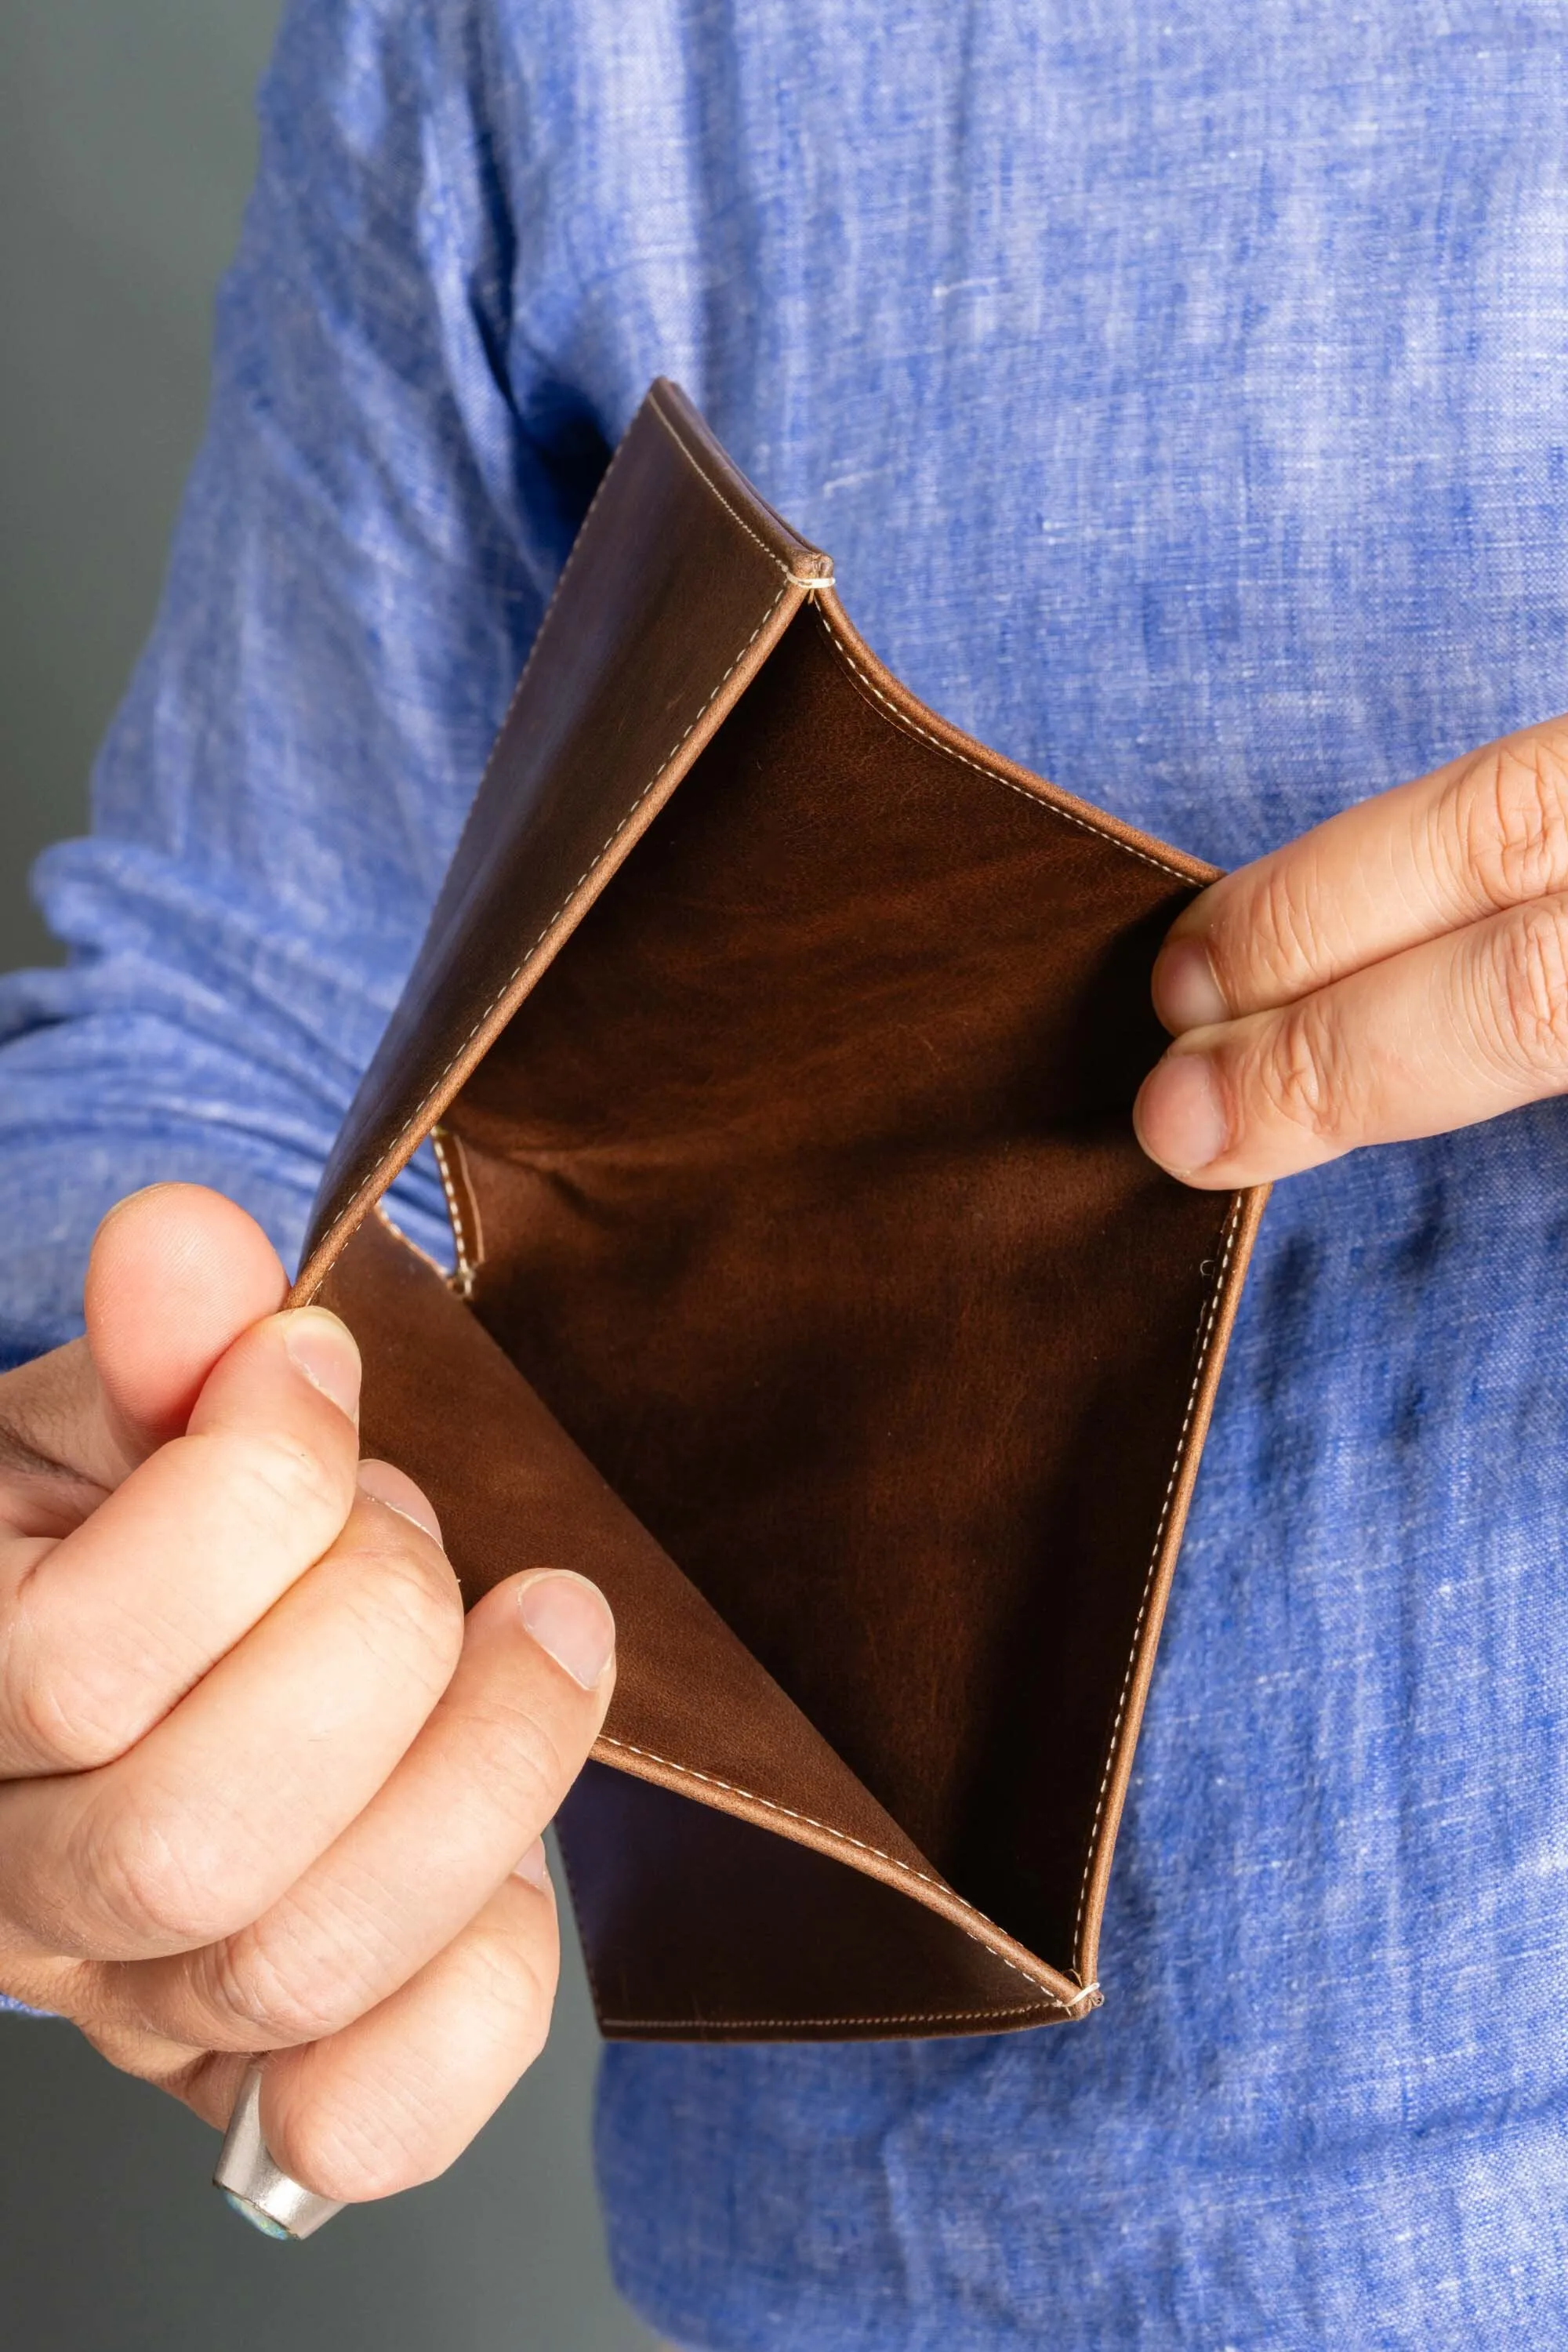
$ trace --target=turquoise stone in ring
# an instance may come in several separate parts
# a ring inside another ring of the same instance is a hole
[[[221,2192],[231,2210],[261,2233],[272,2239],[293,2242],[292,2232],[234,2190],[226,2188]]]

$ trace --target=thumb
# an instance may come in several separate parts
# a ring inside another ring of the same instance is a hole
[[[84,1288],[87,1337],[107,1419],[132,1461],[182,1433],[208,1373],[241,1332],[281,1306],[289,1286],[280,1259],[258,1223],[234,1202],[203,1186],[169,1182],[135,1192],[112,1209],[100,1224],[93,1244]]]

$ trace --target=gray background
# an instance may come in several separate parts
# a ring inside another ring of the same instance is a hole
[[[87,766],[151,618],[178,488],[201,426],[212,289],[231,248],[255,151],[249,98],[276,21],[274,0],[0,0],[0,968],[52,953],[26,898],[25,870],[37,847],[83,824]],[[205,2184],[216,2146],[205,2129],[161,2096],[112,2074],[67,2027],[0,2021],[0,2321],[7,2344],[61,2352],[633,2352],[649,2343],[610,2289],[588,2168],[588,2112],[595,2042],[580,1969],[572,1951],[552,2047],[475,2148],[441,2184],[339,2221],[303,2249],[268,2245],[232,2219]]]

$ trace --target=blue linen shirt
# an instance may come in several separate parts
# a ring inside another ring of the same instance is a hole
[[[1568,703],[1568,11],[1560,0],[1349,9],[1316,0],[296,0],[264,96],[262,173],[220,310],[211,427],[189,490],[158,627],[98,766],[94,838],[50,852],[38,886],[71,965],[10,980],[0,1001],[0,1309],[12,1360],[69,1333],[94,1221],[132,1185],[177,1175],[227,1189],[295,1251],[320,1162],[405,974],[507,694],[603,458],[656,372],[680,379],[773,502],[835,554],[848,607],[882,656],[942,712],[1074,790],[1225,864],[1246,860],[1352,800]],[[1553,1104],[1447,1139],[1349,1159],[1276,1194],[1225,1381],[1131,1790],[1102,1955],[1109,2005],[1088,2025],[990,2042],[818,2049],[614,2048],[601,2082],[598,2154],[619,2278],[669,2337],[722,2352],[1113,2352],[1540,2346],[1568,2336],[1567,1605],[1563,1564],[1565,1111]],[[404,1222],[434,1244],[440,1196],[419,1167],[399,1187]]]

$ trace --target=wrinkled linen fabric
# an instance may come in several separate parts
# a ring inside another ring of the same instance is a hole
[[[131,1186],[178,1175],[232,1192],[292,1254],[327,1146],[406,971],[509,689],[604,458],[656,372],[679,378],[776,507],[835,554],[847,607],[882,656],[942,712],[1075,791],[1226,865],[1247,859],[1348,803],[1568,703],[1568,24],[1563,5],[1337,8],[1325,0],[299,0],[264,92],[261,179],[220,309],[214,403],[154,635],[98,766],[95,836],[47,856],[38,887],[71,964],[6,983],[0,1069],[0,1302],[13,1360],[71,1331],[93,1222]],[[1108,2006],[1087,2024],[995,2041],[868,2048],[612,2048],[600,2085],[598,2154],[618,2278],[665,2336],[710,2352],[1514,2349],[1568,2337],[1568,1841],[1563,1294],[1568,1112],[1554,1103],[1453,1138],[1356,1158],[1281,1188],[1264,1227],[1181,1566],[1121,1845],[1102,1963]],[[402,1221],[436,1246],[439,1192],[423,1168],[399,1184]]]

